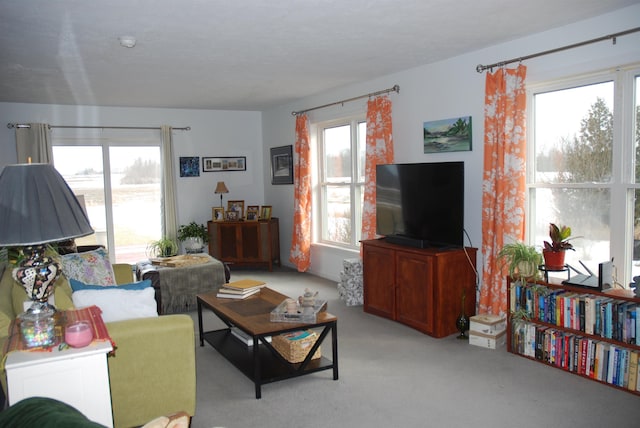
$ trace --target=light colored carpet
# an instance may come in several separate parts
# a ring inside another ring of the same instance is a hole
[[[197,369],[197,408],[191,424],[192,428],[226,427],[233,428],[263,427],[267,428],[388,427],[485,427],[489,428],[514,427],[530,428],[553,427],[640,427],[640,397],[507,353],[505,349],[490,350],[473,346],[452,336],[442,339],[435,339],[395,322],[364,313],[361,306],[348,307],[339,299],[335,282],[285,269],[272,272],[254,270],[232,271],[232,279],[251,278],[263,280],[271,287],[293,298],[301,295],[306,287],[320,291],[320,297],[329,300],[329,312],[338,316],[339,380],[334,381],[330,370],[262,386],[262,399],[255,399],[253,383],[207,344],[196,349]],[[210,312],[204,315],[205,330],[223,327],[222,323]],[[330,357],[330,342],[324,341],[322,353]]]

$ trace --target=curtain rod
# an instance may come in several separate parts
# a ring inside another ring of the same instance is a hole
[[[613,44],[616,45],[616,38],[622,36],[640,31],[640,27],[636,27],[628,30],[596,38],[573,44],[553,49],[532,54],[525,56],[487,65],[478,64],[475,71],[481,73],[488,69],[492,69],[495,67],[501,67],[511,63],[520,62],[529,59],[550,54],[583,46],[611,39]]]
[[[305,110],[293,111],[291,114],[295,116],[311,111],[337,105],[356,100],[363,98],[366,98],[388,93],[393,92],[399,93],[400,87],[396,83],[393,87],[375,92],[335,102],[323,105],[310,108]]]
[[[117,126],[69,126],[53,125],[49,125],[49,128],[85,129],[118,129],[141,130],[160,130],[162,127],[139,127]],[[17,128],[30,128],[30,124],[20,124],[8,123],[6,127],[10,129]],[[174,130],[190,131],[192,129],[189,127],[176,127],[171,129]]]

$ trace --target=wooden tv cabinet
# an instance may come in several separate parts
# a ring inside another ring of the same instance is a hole
[[[362,241],[363,255],[364,307],[365,312],[388,318],[407,325],[427,334],[439,338],[458,332],[455,322],[461,311],[463,289],[465,293],[465,314],[470,317],[475,314],[476,286],[475,264],[477,248],[455,249],[430,248],[422,249],[390,244],[381,239]]]
[[[270,272],[273,268],[273,264],[280,265],[279,226],[277,217],[264,221],[226,221],[218,222],[208,221],[209,249],[209,254],[217,259],[227,263],[239,266],[267,266]]]

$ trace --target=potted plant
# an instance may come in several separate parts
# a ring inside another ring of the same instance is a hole
[[[175,256],[178,251],[178,245],[174,240],[164,237],[158,240],[150,242],[147,247],[147,251],[151,256],[156,257],[168,257]]]
[[[197,252],[201,251],[204,245],[208,240],[208,234],[204,224],[199,224],[193,221],[186,225],[182,225],[179,227],[177,237],[179,241],[183,242],[186,252]]]
[[[514,279],[522,278],[527,279],[539,279],[539,267],[543,261],[542,254],[533,246],[528,245],[522,242],[514,242],[503,246],[498,253],[498,261],[502,262],[503,266],[507,266],[509,276]]]
[[[573,250],[573,245],[569,242],[571,235],[571,228],[567,226],[558,226],[554,223],[550,223],[549,228],[549,233],[550,241],[544,241],[544,245],[543,254],[545,262],[545,266],[547,270],[563,270],[565,267],[565,250]]]

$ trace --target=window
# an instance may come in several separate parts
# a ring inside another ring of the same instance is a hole
[[[638,122],[640,69],[636,69],[598,75],[530,88],[529,128],[530,132],[527,175],[529,214],[528,234],[533,245],[542,245],[548,238],[548,227],[550,222],[571,226],[575,251],[567,252],[566,263],[583,271],[580,260],[594,273],[598,273],[598,264],[613,258],[616,270],[614,279],[624,284],[640,273],[640,198],[640,143]]]
[[[120,140],[84,139],[77,141],[54,138],[53,148],[54,164],[86,209],[90,222],[96,233],[76,240],[78,245],[102,244],[109,248],[112,260],[119,263],[134,263],[147,257],[146,250],[148,243],[161,237],[161,193],[160,144],[157,138],[146,141],[129,142]]]
[[[319,168],[318,169],[318,192],[316,197],[319,202],[319,208],[317,220],[319,241],[350,248],[358,248],[361,232],[361,217],[364,193],[366,122],[363,116],[316,124]]]

